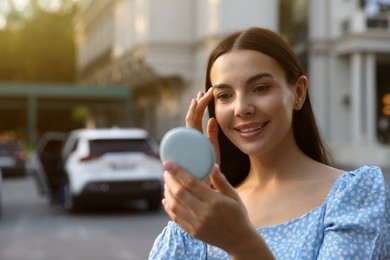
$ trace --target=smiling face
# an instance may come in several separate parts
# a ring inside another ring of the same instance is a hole
[[[215,105],[215,116],[222,130],[229,140],[246,154],[251,155],[263,154],[279,147],[283,150],[288,144],[295,143],[292,128],[292,117],[294,109],[300,109],[299,104],[304,102],[306,86],[298,88],[300,80],[294,86],[287,84],[285,73],[281,66],[272,58],[259,52],[251,50],[234,50],[217,58],[211,68],[210,75]]]

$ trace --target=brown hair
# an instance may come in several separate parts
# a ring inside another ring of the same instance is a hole
[[[232,33],[223,38],[210,54],[208,61],[206,76],[206,91],[211,87],[210,72],[212,66],[218,57],[233,50],[244,49],[257,51],[269,56],[278,62],[285,72],[288,84],[295,84],[300,76],[304,75],[304,71],[297,57],[290,46],[277,34],[267,29],[261,28],[250,28],[246,30]],[[310,100],[308,93],[306,99],[300,110],[294,110],[293,115],[293,127],[294,137],[300,149],[309,157],[319,162],[326,164],[330,163],[328,154],[325,146],[321,138],[313,112]],[[221,162],[220,166],[221,170],[226,176],[230,183],[234,186],[238,184],[245,179],[249,171],[250,165],[248,156],[237,148],[225,135],[220,128],[218,137],[220,146]],[[209,117],[215,117],[215,107],[214,100],[208,104]]]

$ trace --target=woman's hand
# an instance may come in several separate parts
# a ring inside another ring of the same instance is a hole
[[[205,94],[201,91],[199,91],[197,96],[196,99],[192,99],[191,104],[187,113],[186,118],[186,126],[189,127],[194,128],[201,132],[203,132],[202,126],[202,122],[203,116],[208,104],[213,98],[212,88],[210,88]]]
[[[204,94],[201,90],[198,94],[196,99],[193,99],[190,106],[186,116],[186,127],[194,128],[203,133],[202,122],[204,113],[209,103],[213,98],[212,87]],[[215,118],[209,118],[207,126],[207,136],[209,140],[213,145],[216,157],[216,162],[220,164],[220,158],[218,138],[218,126],[217,122]]]
[[[173,163],[169,161],[162,164],[166,170],[164,174],[165,186],[163,205],[165,210],[172,220],[179,224],[190,235],[203,241],[221,248],[236,259],[252,259],[247,256],[260,256],[256,253],[267,253],[269,251],[261,237],[251,223],[249,219],[245,208],[238,194],[220,171],[216,163],[210,175],[211,182],[217,190],[210,189],[204,182],[200,181]]]

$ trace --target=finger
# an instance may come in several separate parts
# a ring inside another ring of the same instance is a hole
[[[188,204],[183,203],[175,198],[170,189],[168,184],[165,184],[164,189],[164,196],[163,203],[164,209],[171,219],[175,221],[176,222],[181,220],[179,219],[183,219],[190,220],[193,218],[191,208],[188,208]]]
[[[196,108],[197,104],[198,106],[198,101],[196,99],[192,99],[191,102],[191,103],[188,109],[186,117],[186,124],[190,123],[194,120],[194,116]]]
[[[213,97],[212,92],[212,88],[210,88],[204,95],[202,91],[198,92],[197,98],[191,101],[192,102],[186,116],[186,126],[194,128],[200,131],[201,132],[203,132],[202,126],[203,116],[205,111],[208,104],[212,99]]]
[[[205,192],[197,192],[193,193],[192,190],[189,190],[185,187],[176,179],[172,175],[165,171],[164,176],[165,183],[164,187],[164,191],[165,201],[163,205],[165,210],[172,220],[184,226],[187,223],[197,223],[198,219],[198,215],[208,211],[207,206],[203,201],[199,199],[199,194],[203,194]],[[206,191],[212,191],[208,187]]]
[[[191,194],[191,190],[187,189],[181,182],[180,179],[178,179],[174,177],[169,173],[168,172],[164,172],[164,179],[165,183],[164,188],[165,188],[164,192],[169,192],[173,199],[178,202],[184,205],[188,205],[192,203],[196,203],[196,198]]]
[[[213,98],[213,93],[212,88],[213,90],[212,86],[207,92],[198,99],[197,100],[198,102],[196,110],[200,113],[196,113],[201,115],[203,118],[203,114],[207,107],[207,106]]]
[[[226,178],[220,171],[219,165],[215,163],[213,171],[211,173],[210,178],[211,182],[216,189],[222,194],[226,196],[230,197],[237,201],[241,201],[241,200],[238,194],[235,189],[231,185]]]
[[[202,91],[199,91],[197,95],[197,98],[196,99],[198,100],[205,95],[204,94]]]
[[[166,181],[170,181],[171,179],[166,177],[171,177],[176,181],[178,182],[187,189],[189,190],[193,190],[197,186],[201,184],[204,185],[198,179],[189,173],[187,172],[178,165],[174,163],[171,161],[165,161],[164,163],[163,161],[163,166],[166,171],[170,173],[168,174],[164,174],[164,179],[166,179]]]
[[[164,177],[165,182],[170,186],[171,192],[174,192],[176,198],[182,200],[181,197],[186,199],[191,200],[190,203],[197,199],[197,200],[204,201],[200,198],[204,197],[201,195],[208,191],[211,191],[210,186],[207,182],[198,179],[183,169],[179,166],[170,161],[168,161],[163,163],[163,167],[169,172],[169,175],[165,174]],[[189,194],[195,198],[189,198],[188,195]]]
[[[215,152],[216,158],[216,163],[220,164],[220,151],[218,138],[219,128],[218,124],[215,118],[211,118],[208,120],[207,129],[207,134],[208,138],[213,146]]]
[[[186,122],[186,127],[190,127],[196,129],[201,132],[202,132],[202,126],[201,122],[196,122],[195,119],[195,114],[197,109],[198,101],[195,99],[193,99],[188,110],[185,120]]]

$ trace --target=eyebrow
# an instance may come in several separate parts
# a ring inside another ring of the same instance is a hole
[[[252,76],[248,79],[246,80],[245,85],[249,85],[263,78],[274,78],[273,75],[267,72],[262,72],[264,73],[259,73]],[[213,85],[213,89],[225,89],[230,87],[229,84],[221,83],[222,84],[217,84]]]

